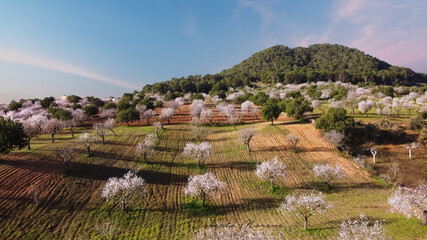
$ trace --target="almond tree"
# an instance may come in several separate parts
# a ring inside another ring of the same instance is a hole
[[[252,127],[246,127],[239,131],[239,135],[242,142],[247,146],[247,150],[251,153],[250,142],[255,134],[256,132],[256,130]]]
[[[286,135],[286,139],[290,142],[291,142],[294,147],[294,151],[297,151],[297,145],[300,140],[300,137],[299,136],[295,136],[291,134],[287,134],[289,135]]]
[[[318,100],[313,100],[312,102],[312,106],[313,108],[317,108],[322,111],[323,115],[324,113],[324,109],[322,109],[322,102]]]
[[[108,130],[103,123],[95,123],[94,126],[94,130],[97,135],[101,138],[102,142],[102,144],[105,144],[105,137],[108,133]]]
[[[340,147],[344,144],[344,140],[345,136],[343,132],[339,132],[335,130],[333,130],[329,132],[326,132],[323,136],[326,140],[336,147]]]
[[[116,132],[113,130],[115,122],[115,119],[111,118],[108,118],[104,123],[104,127],[109,130],[115,135],[113,136],[117,136]]]
[[[241,105],[241,106],[240,110],[243,115],[247,115],[248,113],[252,112],[252,111],[254,108],[255,104],[252,102],[248,100],[244,102]]]
[[[237,240],[235,239],[242,240],[273,240],[278,239],[276,240],[282,239],[277,236],[270,230],[262,230],[255,227],[250,226],[250,225],[242,227],[242,226],[230,224],[218,223],[212,227],[206,228],[201,229],[197,231],[193,239],[196,240]]]
[[[196,175],[188,177],[188,184],[184,190],[185,196],[196,197],[200,196],[202,199],[202,206],[206,206],[205,205],[206,196],[213,196],[218,193],[225,191],[225,182],[219,181],[215,175],[211,172],[208,172],[202,175]]]
[[[76,120],[72,119],[69,120],[65,122],[65,127],[70,129],[71,135],[73,138],[74,136],[74,130],[77,126],[77,124]]]
[[[392,206],[391,212],[398,212],[403,214],[409,218],[412,216],[422,220],[422,225],[425,226],[427,225],[427,184],[421,183],[418,187],[414,188],[405,188],[399,187],[388,199],[388,203]]]
[[[188,156],[196,158],[198,161],[198,166],[200,166],[201,160],[204,159],[208,158],[210,155],[211,145],[207,142],[203,142],[199,144],[191,143],[187,143],[182,154],[186,156]]]
[[[120,204],[122,209],[122,210],[126,210],[127,203],[133,201],[134,197],[139,195],[141,197],[146,195],[146,184],[145,180],[137,176],[135,172],[131,171],[125,174],[122,178],[112,177],[114,178],[109,178],[105,186],[103,187],[101,195],[107,202],[113,202],[114,206]]]
[[[153,126],[156,133],[157,138],[160,138],[159,134],[160,128],[161,130],[163,126],[162,125],[160,121],[157,121],[153,123]]]
[[[55,119],[51,119],[44,124],[44,130],[45,132],[50,134],[51,135],[52,143],[56,142],[55,141],[54,137],[58,131],[62,129],[64,126],[64,125],[60,120],[53,118]]]
[[[413,150],[418,148],[419,147],[419,143],[415,142],[413,142],[409,145],[405,145],[405,148],[408,150],[409,154],[409,159],[412,159],[412,152]]]
[[[376,163],[376,156],[378,152],[375,146],[372,146],[370,150],[370,151],[373,156],[373,162]]]
[[[204,105],[205,102],[203,100],[199,99],[195,99],[190,106],[191,113],[190,111],[190,113],[192,118],[194,118],[194,117],[198,119],[201,117],[201,113],[205,110]]]
[[[139,104],[135,106],[136,111],[137,110],[141,117],[142,117],[144,112],[147,110],[147,106],[142,104]]]
[[[82,135],[81,135],[77,141],[79,144],[83,144],[87,150],[88,156],[91,156],[91,148],[94,144],[98,142],[98,140],[96,136],[90,135],[86,132]]]
[[[392,99],[392,107],[396,113],[398,118],[400,116],[400,112],[404,107],[405,102],[404,99],[400,99],[396,97]]]
[[[203,120],[207,120],[211,126],[213,123],[213,114],[212,110],[208,109],[204,109],[201,113],[201,115],[200,115]]]
[[[138,143],[135,150],[137,154],[138,154],[142,155],[145,162],[148,163],[148,158],[152,155],[154,154],[154,148],[156,143],[156,139],[157,139],[155,135],[151,133],[146,136],[143,141]]]
[[[225,116],[226,116],[227,120],[228,123],[233,126],[236,131],[235,123],[237,122],[236,112],[233,104],[222,103],[218,105],[216,107],[221,114]]]
[[[315,214],[322,214],[333,206],[327,201],[326,196],[321,192],[317,192],[313,191],[309,194],[303,194],[296,196],[295,194],[287,196],[280,206],[277,210],[283,214],[289,214],[296,213],[297,216],[301,216],[304,220],[304,229],[307,230],[308,226],[308,218]]]
[[[331,185],[331,181],[337,179],[343,178],[346,175],[343,168],[339,165],[337,163],[334,167],[329,164],[315,164],[312,170],[315,175],[320,178],[324,180],[327,184],[330,189]]]
[[[206,135],[206,129],[201,126],[197,125],[193,125],[192,127],[191,134],[199,141],[201,141],[204,136]]]
[[[360,111],[365,114],[365,117],[368,117],[367,113],[375,104],[376,103],[371,100],[365,100],[367,101],[363,101],[359,102],[358,107],[359,111]]]
[[[363,214],[359,216],[361,217],[353,220],[350,219],[342,221],[341,225],[338,228],[338,235],[337,240],[353,240],[357,239],[364,240],[362,239],[371,240],[385,240],[389,239],[385,234],[386,232],[383,222],[376,220],[373,224],[369,224],[368,220]]]
[[[275,157],[271,160],[265,161],[258,165],[256,171],[256,175],[263,180],[269,180],[271,185],[271,188],[274,189],[274,180],[277,178],[283,178],[286,176],[285,169],[286,171],[286,166],[277,160],[277,157]]]
[[[168,124],[170,124],[170,120],[171,118],[175,113],[175,109],[171,108],[166,108],[162,109],[160,116],[161,119],[167,119]]]
[[[149,123],[150,125],[149,120],[155,116],[156,116],[156,112],[154,110],[150,109],[147,110],[142,113],[142,118],[143,118],[147,121],[147,125],[149,125]]]
[[[22,121],[26,138],[27,146],[30,151],[31,149],[30,142],[32,138],[42,133],[43,131],[43,127],[48,121],[47,117],[46,117],[42,115],[33,115],[33,116],[29,118],[26,120]]]
[[[84,111],[80,109],[76,109],[76,110],[71,111],[72,115],[72,119],[73,119],[79,124],[83,124],[88,118],[88,117],[84,112]]]
[[[73,154],[74,150],[72,148],[68,147],[67,147],[63,149],[56,149],[55,151],[56,155],[65,165],[67,170],[69,170],[70,164],[73,158]]]

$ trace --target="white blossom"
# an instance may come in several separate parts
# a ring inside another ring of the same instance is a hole
[[[196,197],[201,196],[203,203],[203,207],[205,204],[206,196],[212,196],[225,190],[225,183],[218,180],[216,176],[212,172],[208,172],[202,175],[196,175],[188,177],[188,184],[184,190],[185,196]]]
[[[339,165],[337,163],[334,167],[329,164],[315,164],[312,171],[318,177],[325,181],[330,188],[331,184],[331,181],[337,179],[343,178],[346,175],[343,168]]]
[[[265,161],[258,165],[257,164],[256,175],[263,180],[267,180],[270,181],[271,187],[274,188],[274,180],[277,178],[283,178],[286,176],[285,169],[286,171],[286,166],[277,160],[277,157],[275,157],[271,160]]]
[[[385,234],[387,232],[385,231],[383,221],[376,220],[373,224],[369,224],[368,219],[362,214],[360,217],[353,220],[350,219],[342,221],[341,225],[338,228],[338,235],[337,240],[384,240],[389,239]]]
[[[207,142],[203,142],[199,144],[191,143],[187,143],[182,154],[186,156],[190,156],[196,158],[198,161],[198,165],[200,165],[201,160],[204,159],[208,158],[210,155],[211,145]]]

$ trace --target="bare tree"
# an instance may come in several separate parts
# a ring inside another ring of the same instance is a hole
[[[412,152],[413,150],[418,148],[419,147],[419,143],[415,142],[413,142],[409,145],[405,145],[405,148],[408,150],[409,154],[409,159],[412,159]]]
[[[370,150],[370,151],[373,156],[373,162],[376,163],[376,156],[378,152],[375,146],[372,146]]]
[[[250,143],[250,142],[255,134],[256,132],[256,130],[252,127],[246,127],[239,131],[239,135],[241,140],[246,146],[248,151],[251,152]]]
[[[195,125],[191,127],[193,128],[192,129],[191,134],[199,141],[201,141],[206,134],[206,129],[201,126]]]
[[[73,152],[74,152],[73,148],[69,147],[67,147],[63,149],[56,149],[55,151],[56,155],[65,165],[67,170],[69,170],[71,161],[72,161],[73,157]]]
[[[116,232],[120,230],[120,228],[116,227],[110,222],[105,222],[107,223],[97,225],[93,228],[97,231],[102,235],[104,240],[106,240],[112,237]]]
[[[300,137],[299,136],[295,136],[291,134],[287,134],[289,135],[286,135],[286,139],[290,142],[291,142],[294,147],[294,150],[297,151],[297,145],[300,140]]]
[[[42,187],[39,183],[35,183],[31,185],[29,189],[29,194],[32,199],[35,203],[37,206],[40,202],[40,196],[42,192]]]
[[[399,163],[397,162],[393,162],[389,168],[389,171],[391,175],[391,177],[394,183],[397,179],[397,175],[400,170],[399,165]]]
[[[296,196],[295,194],[287,196],[278,209],[282,214],[291,214],[295,212],[297,216],[301,216],[304,220],[304,229],[308,229],[308,218],[315,214],[321,214],[327,211],[327,210],[333,206],[327,201],[326,196],[321,192],[317,192],[313,191],[309,194],[303,194]]]

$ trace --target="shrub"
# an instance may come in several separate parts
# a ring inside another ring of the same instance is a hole
[[[342,108],[330,108],[327,112],[326,114],[319,118],[316,122],[316,128],[328,132],[334,130],[342,132],[346,130],[347,128],[354,127],[355,123],[354,119],[352,117],[348,116],[346,110]]]

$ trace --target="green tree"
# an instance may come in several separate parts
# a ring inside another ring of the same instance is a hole
[[[132,108],[129,108],[125,110],[118,113],[116,119],[116,121],[120,123],[125,122],[126,122],[127,125],[130,126],[129,122],[138,121],[139,119],[139,113],[136,109]]]
[[[67,96],[67,99],[69,103],[78,103],[81,99],[82,98],[76,95],[69,95],[71,96]]]
[[[15,148],[19,148],[20,149],[26,146],[26,136],[22,124],[16,121],[16,122],[12,120],[8,119],[7,120],[2,117],[0,117],[0,153],[8,153]]]
[[[40,101],[43,108],[47,108],[51,106],[50,105],[55,101],[55,98],[53,97],[46,97]]]
[[[8,110],[11,111],[15,111],[22,107],[22,103],[14,101],[13,99],[8,106]]]
[[[281,111],[277,103],[270,102],[272,103],[264,104],[261,111],[261,115],[265,121],[271,121],[272,126],[274,123],[273,121],[279,117],[281,112]]]
[[[62,121],[67,121],[72,119],[72,113],[69,111],[64,109],[58,108],[56,108],[51,116],[52,117]]]
[[[103,109],[116,109],[117,108],[117,104],[113,102],[108,102],[110,103],[106,103],[103,107]]]
[[[343,108],[330,108],[327,112],[327,113],[323,115],[317,120],[315,125],[317,129],[320,129],[324,131],[324,132],[328,132],[334,130],[342,132],[344,132],[347,128],[354,127],[355,123],[354,119],[351,117],[347,115],[347,111]]]
[[[296,98],[298,99],[293,99],[286,101],[286,105],[285,103],[286,109],[286,114],[291,117],[294,117],[298,119],[302,119],[304,115],[305,112],[311,112],[314,110],[313,109],[310,102],[309,102],[303,98]]]
[[[97,106],[93,104],[86,106],[82,109],[86,115],[90,116],[94,116],[94,115],[98,114],[99,111]]]
[[[250,97],[249,100],[253,102],[255,105],[262,106],[269,98],[269,96],[264,92],[260,92],[255,95]]]

